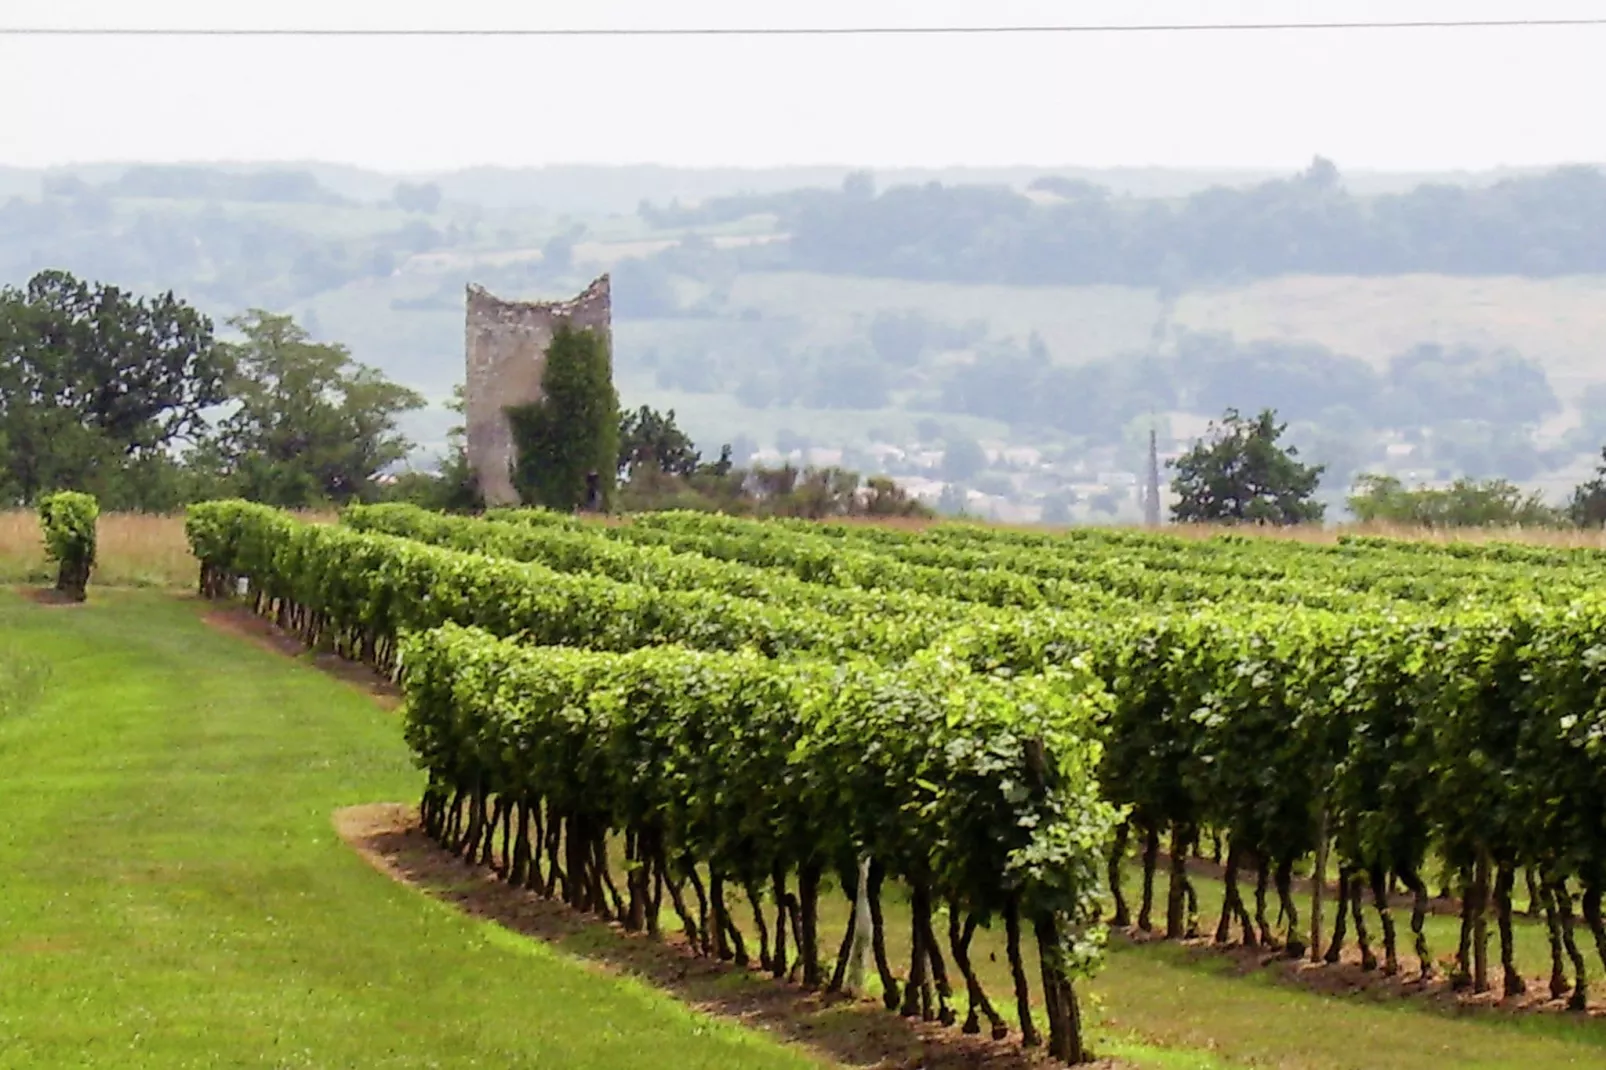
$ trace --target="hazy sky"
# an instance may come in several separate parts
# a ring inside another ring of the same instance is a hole
[[[1596,106],[1606,98],[1606,28],[1564,29],[833,39],[254,39],[63,39],[0,36],[0,164],[31,166],[107,160],[321,159],[395,170],[573,162],[762,165],[813,163],[895,166],[1042,164],[1296,167],[1319,152],[1351,170],[1472,168],[1606,159],[1606,128]],[[172,0],[0,0],[0,25],[473,26],[589,26],[1183,22],[1606,16],[1606,0],[811,0],[572,0],[568,2],[277,0],[273,3]]]

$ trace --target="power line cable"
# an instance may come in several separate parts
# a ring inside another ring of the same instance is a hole
[[[267,37],[290,38],[348,37],[392,38],[505,37],[548,38],[571,37],[815,37],[1122,34],[1152,34],[1299,31],[1364,31],[1581,28],[1606,27],[1606,16],[1594,18],[1311,22],[959,26],[692,27],[488,28],[232,27],[134,27],[0,26],[0,37]]]

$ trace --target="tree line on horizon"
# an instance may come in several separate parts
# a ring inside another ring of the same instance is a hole
[[[791,241],[731,251],[728,257],[750,269],[781,269],[918,280],[1015,285],[1126,285],[1176,292],[1193,285],[1230,283],[1292,274],[1385,275],[1408,274],[1555,276],[1606,273],[1606,171],[1579,164],[1478,186],[1426,183],[1407,192],[1360,197],[1348,191],[1334,163],[1319,158],[1298,175],[1242,187],[1216,186],[1179,199],[1125,197],[1085,180],[1045,177],[1027,191],[977,185],[904,185],[878,191],[869,172],[849,176],[840,189],[812,189],[715,199],[697,206],[642,206],[643,219],[659,227],[698,227],[769,213]]]

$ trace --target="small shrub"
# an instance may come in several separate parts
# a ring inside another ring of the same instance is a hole
[[[75,492],[61,492],[44,497],[39,504],[39,513],[44,536],[46,555],[58,565],[57,590],[75,601],[83,601],[86,596],[86,588],[96,557],[96,534],[99,506],[94,496]]]

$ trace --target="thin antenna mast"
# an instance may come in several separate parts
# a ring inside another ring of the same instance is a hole
[[[1149,437],[1147,481],[1145,497],[1145,527],[1157,528],[1161,525],[1160,490],[1156,431],[1153,425],[1151,413],[1151,426]]]

